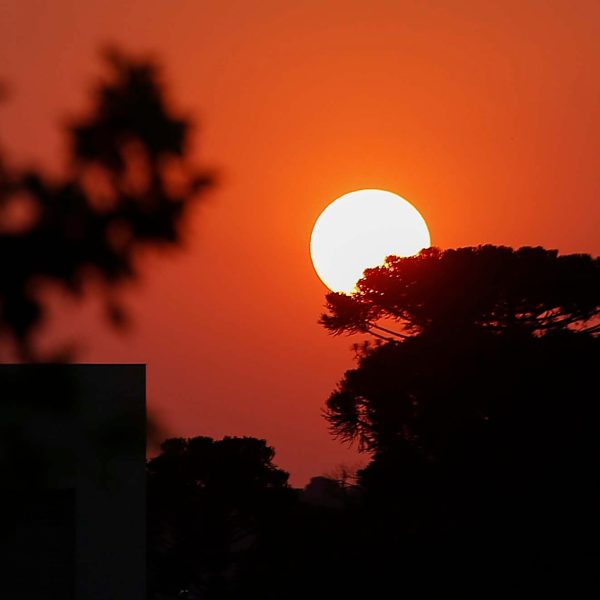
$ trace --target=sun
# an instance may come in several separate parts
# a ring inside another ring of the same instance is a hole
[[[402,197],[391,192],[377,189],[364,189],[348,193],[336,199],[320,214],[313,228],[310,244],[310,251],[315,270],[325,285],[332,291],[350,293],[354,290],[365,269],[383,264],[387,255],[410,256],[430,246],[430,235],[426,222],[416,208]]]

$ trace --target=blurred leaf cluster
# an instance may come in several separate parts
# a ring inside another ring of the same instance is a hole
[[[117,291],[122,284],[137,277],[139,269],[138,252],[147,247],[171,247],[181,243],[182,226],[193,203],[213,180],[209,173],[193,164],[190,158],[191,121],[171,108],[157,66],[151,60],[131,58],[116,50],[105,51],[106,76],[93,90],[92,105],[87,115],[72,121],[66,128],[69,149],[63,177],[54,178],[39,170],[23,170],[12,165],[5,155],[0,155],[0,333],[0,339],[12,344],[20,360],[41,359],[33,341],[34,330],[46,317],[44,286],[51,283],[78,298],[83,296],[89,283],[95,282],[103,297],[107,315],[113,326],[122,327],[127,323],[127,315],[118,299]]]

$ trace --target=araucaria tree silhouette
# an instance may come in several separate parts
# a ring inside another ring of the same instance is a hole
[[[387,538],[394,538],[399,552],[416,553],[416,546],[466,548],[479,562],[489,548],[506,548],[512,560],[527,556],[564,558],[568,552],[590,553],[600,528],[597,506],[600,502],[600,412],[597,377],[600,360],[600,260],[586,255],[560,255],[550,249],[485,246],[442,251],[434,248],[408,258],[389,257],[383,266],[366,271],[353,295],[328,294],[328,311],[320,321],[333,334],[373,334],[377,340],[358,346],[358,367],[347,372],[327,402],[326,416],[334,435],[372,454],[372,462],[359,474]]]
[[[96,281],[104,292],[107,315],[114,326],[124,325],[126,315],[115,294],[121,284],[137,276],[139,250],[149,246],[176,246],[181,240],[181,226],[193,202],[212,180],[206,171],[193,165],[189,155],[190,122],[170,108],[157,68],[151,61],[131,59],[115,50],[105,54],[109,76],[94,89],[92,106],[88,116],[75,121],[67,129],[70,150],[63,178],[56,179],[37,171],[22,171],[14,168],[6,158],[0,159],[0,254],[4,257],[0,269],[0,339],[11,341],[22,360],[39,359],[31,336],[45,316],[44,284],[58,285],[73,296],[81,297],[90,281]]]

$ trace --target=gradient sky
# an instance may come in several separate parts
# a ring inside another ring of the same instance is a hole
[[[377,187],[397,192],[413,203],[427,220],[434,245],[452,247],[477,244],[542,245],[565,252],[600,253],[600,5],[598,1],[341,1],[275,0],[131,1],[22,0],[0,3],[0,77],[10,84],[10,99],[0,107],[0,142],[18,164],[39,164],[57,171],[65,154],[59,124],[86,106],[86,91],[99,73],[98,47],[112,41],[133,52],[154,52],[165,68],[165,79],[175,103],[200,123],[194,151],[198,160],[220,172],[220,182],[194,214],[183,251],[145,256],[144,280],[125,293],[135,319],[135,326],[126,336],[109,333],[93,300],[82,308],[55,296],[53,320],[41,337],[44,344],[75,336],[82,343],[81,361],[147,362],[149,403],[172,435],[252,435],[265,438],[277,449],[277,464],[290,471],[295,485],[358,457],[330,438],[320,409],[345,369],[352,367],[351,338],[332,338],[317,325],[327,291],[314,272],[308,255],[311,227],[323,208],[337,196],[358,188]]]

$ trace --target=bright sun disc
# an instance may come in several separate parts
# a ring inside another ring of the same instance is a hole
[[[350,293],[354,290],[365,269],[383,264],[387,255],[410,256],[416,254],[422,249],[430,246],[430,235],[425,221],[415,207],[397,194],[377,189],[364,189],[345,194],[332,202],[321,214],[315,224],[311,235],[310,250],[315,270],[325,285],[332,291]]]

